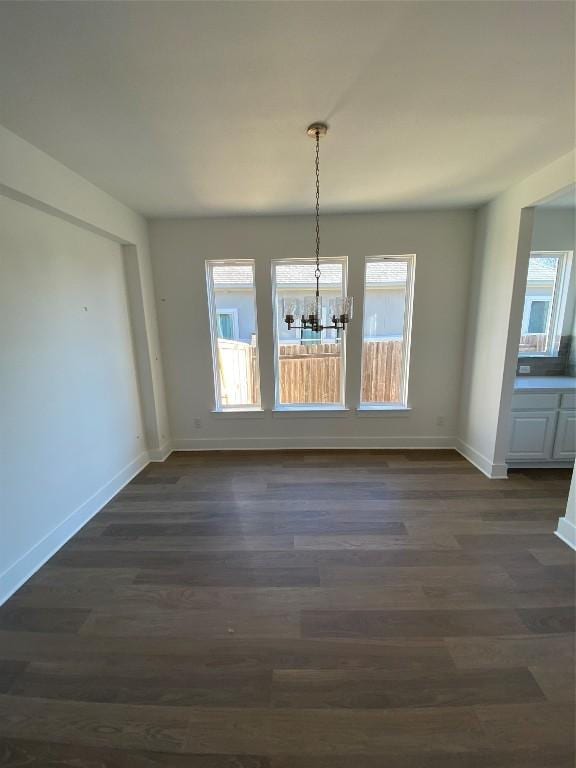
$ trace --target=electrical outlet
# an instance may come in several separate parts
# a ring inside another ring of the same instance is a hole
[[[531,370],[531,369],[530,365],[520,365],[519,368],[519,373],[522,374],[529,374]]]
[[[202,422],[200,418],[195,418],[194,421],[194,425],[196,429],[200,429],[202,426]]]

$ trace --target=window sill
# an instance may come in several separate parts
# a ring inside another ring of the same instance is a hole
[[[518,359],[526,360],[533,359],[557,359],[561,356],[556,352],[543,352],[539,353],[518,353]]]
[[[342,417],[348,415],[351,410],[343,406],[307,406],[293,407],[288,406],[284,407],[278,407],[273,409],[272,414],[275,417],[291,417],[304,418],[327,417]]]
[[[396,405],[365,405],[357,407],[356,411],[356,415],[360,417],[386,417],[390,418],[394,417],[399,418],[408,416],[412,410],[410,406]]]
[[[265,416],[265,411],[261,408],[239,408],[237,409],[214,409],[211,411],[212,415],[218,418],[223,418],[230,419],[237,418],[241,419],[262,418]]]

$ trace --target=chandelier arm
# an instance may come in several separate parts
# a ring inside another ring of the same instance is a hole
[[[288,322],[288,330],[311,330],[315,332],[320,332],[326,330],[345,330],[346,326],[346,322],[344,320],[336,321],[329,325],[321,325],[323,324],[311,325],[309,322],[304,325],[296,325]]]

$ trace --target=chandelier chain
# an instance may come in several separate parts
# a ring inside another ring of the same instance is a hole
[[[289,331],[296,330],[309,330],[318,335],[325,330],[336,331],[336,341],[340,340],[340,332],[345,331],[352,316],[352,298],[345,296],[330,299],[323,308],[320,293],[320,280],[321,276],[320,259],[320,138],[326,135],[328,130],[328,125],[323,122],[315,122],[308,126],[307,135],[315,139],[315,230],[316,234],[315,243],[315,269],[314,274],[316,285],[315,302],[310,302],[308,297],[284,299],[283,306],[285,321]],[[322,323],[325,313],[328,317],[327,324]]]
[[[315,134],[316,142],[316,156],[315,160],[316,182],[316,267],[315,271],[316,285],[316,297],[319,297],[319,284],[321,272],[320,269],[320,225],[319,221],[320,209],[320,177],[319,156],[320,134],[319,130],[317,129]]]

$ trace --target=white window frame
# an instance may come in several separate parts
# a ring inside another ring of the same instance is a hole
[[[337,411],[346,410],[346,332],[341,332],[340,339],[341,348],[340,363],[340,399],[338,403],[304,403],[284,404],[280,402],[279,350],[279,346],[286,343],[279,338],[279,324],[284,320],[277,311],[278,301],[278,293],[276,283],[276,266],[286,264],[315,264],[315,258],[289,258],[272,260],[271,265],[272,299],[273,304],[274,368],[275,411],[291,412],[298,411]],[[342,296],[347,296],[348,260],[346,255],[338,257],[324,257],[320,259],[320,268],[323,264],[342,264]],[[320,293],[322,296],[322,278],[320,278]],[[321,343],[330,343],[321,339]]]
[[[208,309],[209,313],[210,332],[215,402],[215,412],[220,413],[246,411],[261,411],[261,401],[255,404],[250,403],[242,404],[225,405],[222,401],[218,368],[217,343],[217,312],[231,313],[236,312],[236,327],[238,322],[237,310],[223,309],[216,309],[215,290],[213,275],[214,266],[245,266],[249,265],[252,267],[253,281],[252,289],[254,293],[254,317],[256,333],[256,361],[258,376],[260,371],[256,290],[256,280],[255,261],[251,259],[224,259],[220,260],[205,260]],[[261,399],[261,390],[259,386],[259,393]]]
[[[558,258],[558,267],[553,291],[546,335],[546,350],[539,353],[519,351],[518,356],[524,358],[559,357],[559,346],[555,341],[561,337],[565,314],[573,256],[573,251],[531,251],[530,257],[553,257]],[[526,284],[525,293],[525,299],[523,305],[523,318],[526,307],[526,299],[539,300],[546,300],[545,297],[527,294],[528,288]],[[521,336],[526,334],[521,328]]]
[[[362,384],[364,371],[362,366],[360,381],[360,391],[359,395],[360,409],[373,410],[382,410],[405,409],[409,408],[408,399],[412,328],[416,259],[416,254],[405,254],[403,255],[370,256],[365,258],[363,285],[362,329],[361,338],[362,350],[364,343],[364,330],[366,323],[366,310],[368,290],[366,278],[368,264],[388,261],[397,262],[401,261],[407,263],[407,270],[405,294],[403,332],[402,339],[404,351],[401,372],[401,402],[362,402]]]
[[[238,312],[237,308],[221,308],[215,307],[216,321],[219,315],[229,315],[232,317],[233,331],[234,336],[232,340],[239,340],[239,327]],[[218,326],[216,322],[216,331]]]

